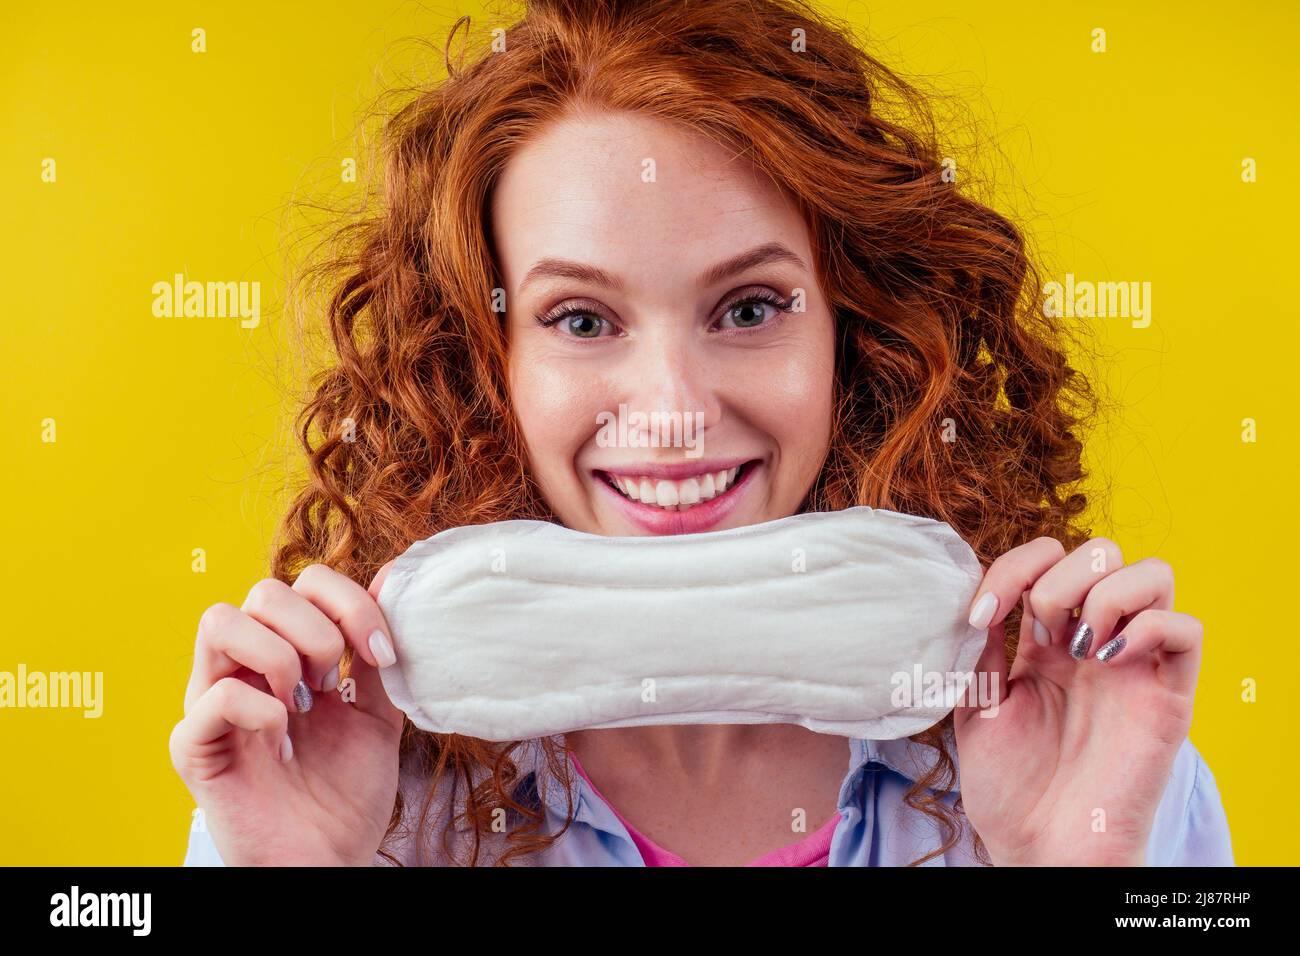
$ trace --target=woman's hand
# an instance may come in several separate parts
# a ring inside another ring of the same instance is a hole
[[[1125,567],[1119,548],[1108,539],[1092,539],[1068,555],[1058,541],[1044,536],[1007,552],[990,566],[972,603],[972,624],[989,627],[989,642],[976,669],[997,689],[988,702],[971,697],[955,710],[954,721],[963,809],[997,865],[1143,865],[1155,813],[1170,777],[1173,761],[1190,728],[1201,651],[1202,625],[1195,617],[1173,611],[1174,581],[1170,565],[1151,557]],[[1018,600],[1025,601],[1017,654],[1007,675],[1003,621]]]
[[[204,823],[226,865],[371,865],[392,814],[398,779],[398,745],[404,717],[386,697],[377,668],[393,663],[392,639],[376,599],[390,563],[377,575],[369,590],[319,563],[306,568],[291,587],[273,578],[255,583],[242,607],[219,603],[207,609],[199,623],[194,665],[184,703],[185,717],[174,727],[169,743],[173,764],[204,814]],[[345,642],[354,649],[349,683],[336,688]]]

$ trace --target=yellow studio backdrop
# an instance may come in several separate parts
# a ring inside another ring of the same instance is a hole
[[[181,712],[199,615],[215,601],[238,603],[266,570],[270,537],[300,463],[289,425],[300,356],[283,304],[290,199],[348,198],[345,160],[364,158],[362,111],[392,76],[438,78],[448,27],[467,12],[479,37],[510,22],[513,7],[395,0],[389,3],[11,4],[0,37],[6,315],[1,323],[5,618],[0,670],[102,673],[102,710],[1,708],[0,864],[180,864],[194,802],[170,766],[167,739]],[[1293,231],[1297,213],[1294,43],[1300,7],[1282,2],[1152,4],[826,0],[825,9],[856,24],[890,66],[968,104],[993,149],[955,158],[957,173],[996,161],[1005,210],[1024,225],[1056,281],[1149,283],[1148,318],[1093,318],[1107,389],[1119,409],[1089,445],[1090,464],[1111,495],[1093,529],[1118,541],[1129,561],[1156,554],[1176,570],[1176,608],[1201,618],[1207,635],[1191,736],[1218,780],[1240,865],[1299,863],[1300,836],[1292,818],[1297,790],[1296,708],[1286,689],[1298,657],[1287,603],[1294,589],[1297,336]],[[154,284],[184,279],[243,283],[248,317],[156,317]]]

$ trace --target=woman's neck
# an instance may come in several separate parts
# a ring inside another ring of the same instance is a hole
[[[584,768],[600,768],[606,777],[669,775],[689,778],[700,788],[722,787],[753,765],[768,767],[783,764],[810,750],[824,752],[842,752],[846,772],[849,758],[848,739],[820,734],[794,724],[696,724],[596,729],[566,733],[564,742],[576,752]]]

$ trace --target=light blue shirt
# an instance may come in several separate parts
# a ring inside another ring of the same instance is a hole
[[[908,806],[903,799],[911,785],[934,763],[934,749],[907,739],[883,741],[845,738],[849,752],[848,771],[840,787],[837,804],[840,817],[830,845],[829,867],[904,866],[941,846],[944,838],[937,822]],[[1148,866],[1235,866],[1227,820],[1212,772],[1188,738],[1177,753],[1166,789],[1156,812],[1145,858]],[[580,775],[574,774],[573,823],[552,847],[528,860],[511,860],[514,865],[551,866],[644,866],[641,855],[621,821]],[[388,849],[407,866],[416,862],[410,845],[423,782],[404,775],[400,784],[407,793],[400,842]],[[217,866],[224,865],[208,833],[200,827],[192,828],[184,866]],[[559,832],[566,817],[566,798],[558,784],[536,787],[546,806],[548,833]],[[969,823],[964,823],[960,841],[924,866],[980,865],[973,855]],[[514,761],[528,774],[549,776],[539,746],[524,746]],[[505,844],[502,836],[498,847],[484,836],[478,863],[486,865]],[[430,813],[430,821],[446,820],[452,802],[445,794]],[[453,821],[454,838],[467,839],[469,832],[465,822]],[[440,832],[425,838],[425,853],[440,845]],[[959,794],[960,777],[943,802],[951,806]],[[956,751],[949,731],[949,751],[956,765]],[[376,856],[375,865],[390,865],[387,860]]]

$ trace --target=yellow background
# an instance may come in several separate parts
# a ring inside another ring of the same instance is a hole
[[[9,6],[0,35],[0,172],[7,226],[2,232],[6,315],[0,323],[0,445],[3,449],[5,622],[0,640],[0,669],[104,671],[105,715],[95,721],[68,710],[1,710],[0,864],[179,864],[194,803],[170,766],[166,740],[181,711],[198,615],[214,601],[238,603],[266,569],[268,544],[297,455],[286,428],[296,351],[280,307],[290,199],[348,195],[338,173],[343,157],[360,157],[359,112],[393,75],[437,77],[440,59],[403,38],[425,36],[438,51],[454,18],[467,11],[480,32],[509,20],[467,3],[160,3]],[[1294,593],[1297,335],[1293,230],[1297,215],[1294,41],[1300,21],[1295,4],[956,2],[827,2],[827,8],[865,27],[886,61],[967,102],[997,150],[957,157],[959,173],[996,160],[1006,210],[1022,217],[1057,278],[1152,282],[1153,323],[1140,330],[1124,319],[1095,320],[1109,391],[1121,410],[1092,443],[1090,460],[1113,494],[1095,528],[1119,541],[1128,560],[1158,554],[1176,569],[1178,608],[1202,619],[1207,634],[1192,738],[1218,779],[1240,864],[1297,864],[1295,703],[1287,694],[1300,643],[1285,611]],[[229,318],[155,319],[150,287],[180,271],[192,279],[261,281],[263,320],[252,330]],[[207,53],[191,53],[191,28],[207,30]],[[1258,182],[1241,182],[1242,158],[1257,159]],[[1107,53],[1091,52],[1093,27],[1107,30]],[[40,181],[43,158],[57,160],[57,183]],[[1258,442],[1241,441],[1243,418],[1257,420]],[[207,573],[191,571],[193,548],[206,549]],[[57,442],[40,441],[44,418],[56,419]],[[1241,701],[1245,679],[1257,681],[1258,702]]]

